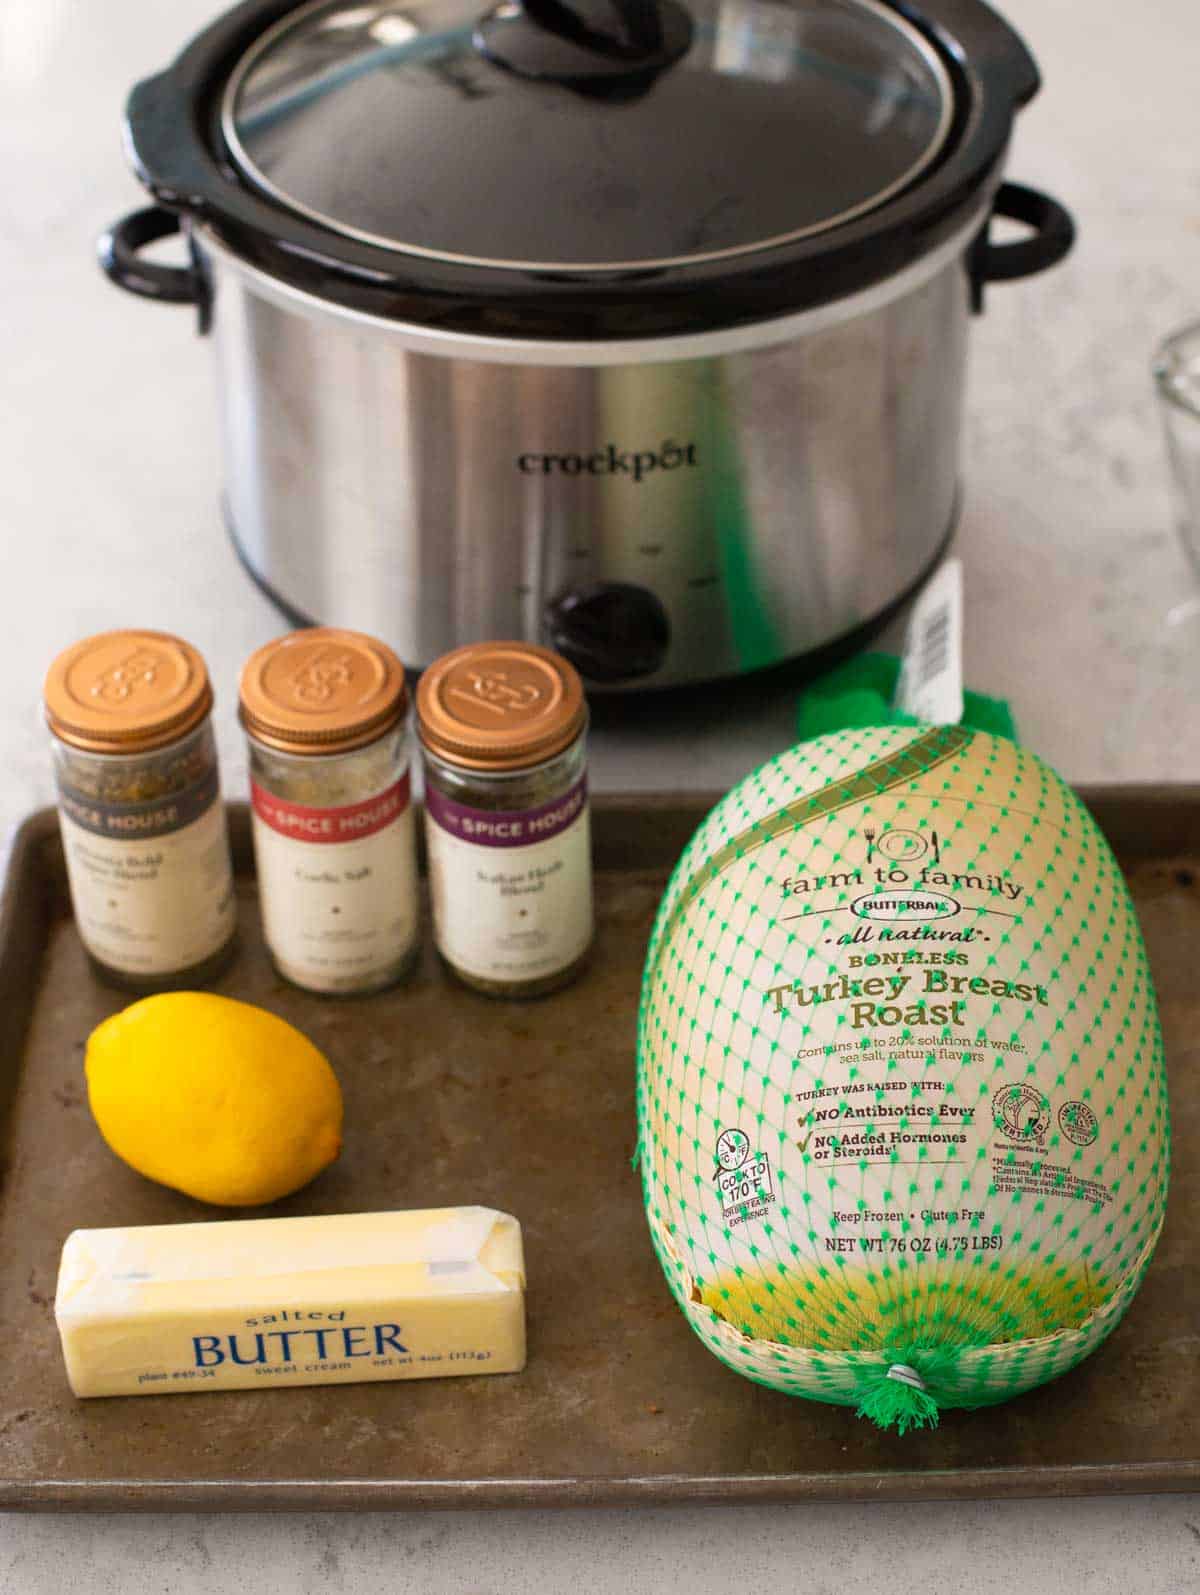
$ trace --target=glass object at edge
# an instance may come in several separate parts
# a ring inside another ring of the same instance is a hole
[[[1155,356],[1153,368],[1165,434],[1174,512],[1181,543],[1193,571],[1196,591],[1169,611],[1168,623],[1174,625],[1200,616],[1200,320],[1178,330],[1163,341]]]

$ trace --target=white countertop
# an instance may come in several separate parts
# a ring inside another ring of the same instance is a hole
[[[1069,262],[1043,278],[994,287],[972,333],[964,515],[958,544],[967,572],[968,682],[1011,700],[1025,741],[1076,781],[1200,781],[1200,618],[1171,628],[1166,616],[1192,582],[1172,529],[1148,360],[1158,338],[1200,311],[1200,131],[1195,1],[1006,0],[1044,70],[1044,94],[1021,117],[1009,174],[1048,189],[1075,210],[1081,237]],[[187,311],[140,304],[110,289],[92,263],[93,236],[140,198],[120,155],[119,109],[131,83],[164,64],[216,0],[4,0],[0,7],[0,123],[9,160],[0,234],[4,378],[0,390],[0,513],[8,550],[0,677],[7,779],[0,797],[3,830],[52,796],[37,699],[46,663],[57,648],[91,631],[129,622],[179,630],[203,648],[217,676],[226,790],[240,790],[245,764],[229,710],[239,661],[281,626],[241,573],[216,516],[218,471],[209,362]],[[7,1518],[0,1522],[0,1590],[14,1593],[252,1589],[258,1594],[393,1590],[493,1595],[578,1582],[590,1592],[684,1589],[697,1582],[778,1591],[936,1590],[1181,1591],[1200,1582],[1200,1497],[1093,1502],[381,1516],[358,1518]],[[725,786],[790,739],[795,693],[774,688],[637,716],[596,736],[593,778],[607,790]]]

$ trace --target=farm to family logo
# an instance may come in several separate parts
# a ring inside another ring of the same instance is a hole
[[[864,853],[858,867],[815,874],[786,875],[780,886],[787,911],[780,916],[783,922],[846,913],[860,923],[829,941],[837,945],[860,945],[880,941],[966,943],[991,940],[979,921],[982,916],[996,914],[1009,919],[1017,917],[1026,886],[1007,874],[970,867],[955,869],[943,858],[944,844],[936,829],[864,825],[857,836]],[[957,921],[953,927],[936,927],[937,921]]]

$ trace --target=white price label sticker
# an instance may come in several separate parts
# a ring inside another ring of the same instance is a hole
[[[962,658],[963,613],[963,581],[961,560],[950,559],[940,567],[915,602],[908,628],[905,650],[895,694],[895,707],[928,724],[955,724],[961,721],[964,710]]]

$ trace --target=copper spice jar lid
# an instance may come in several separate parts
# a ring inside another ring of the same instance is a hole
[[[245,664],[240,682],[240,717],[244,728],[256,741],[283,752],[301,755],[332,755],[365,746],[393,728],[406,714],[408,699],[403,665],[394,652],[380,641],[355,631],[325,627],[300,630],[275,640],[256,651]]]
[[[442,657],[424,672],[417,688],[417,710],[422,739],[430,751],[457,765],[476,770],[511,771],[543,763],[566,749],[587,726],[587,710],[580,676],[569,662],[548,648],[524,642],[489,642],[466,645]]]
[[[81,750],[102,754],[130,754],[154,750],[178,740],[200,725],[212,709],[213,694],[204,660],[196,649],[178,637],[157,631],[128,629],[106,632],[83,640],[58,655],[49,668],[44,690],[46,717],[51,731],[62,741]]]

